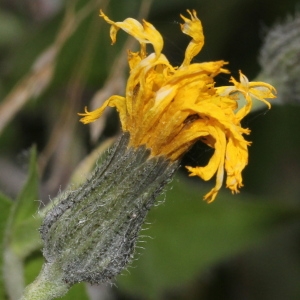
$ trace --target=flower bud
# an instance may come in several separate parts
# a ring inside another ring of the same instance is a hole
[[[70,285],[83,281],[93,284],[109,281],[120,272],[132,258],[139,232],[149,209],[153,206],[155,199],[172,176],[178,165],[177,163],[171,162],[163,156],[150,157],[150,150],[143,146],[133,148],[128,146],[129,134],[125,133],[116,144],[103,163],[94,172],[89,180],[78,189],[70,192],[51,210],[47,214],[40,230],[44,244],[43,253],[47,263],[59,265],[63,274],[63,280]]]
[[[276,103],[296,103],[300,104],[300,13],[294,17],[288,18],[284,23],[275,25],[267,34],[265,38],[263,47],[262,47],[259,60],[262,68],[262,70],[258,77],[264,80],[267,80],[276,87],[278,93]]]

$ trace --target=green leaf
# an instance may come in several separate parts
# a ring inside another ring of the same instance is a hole
[[[1,252],[0,259],[0,299],[5,299],[4,289],[3,274],[2,275],[3,269],[3,250],[4,252],[3,245],[4,236],[5,234],[6,224],[8,220],[9,213],[12,205],[13,201],[0,193],[0,210],[1,214],[0,221],[0,254]]]
[[[6,45],[11,43],[17,39],[21,37],[24,32],[24,27],[22,23],[21,25],[20,19],[17,18],[15,14],[11,14],[4,10],[0,9],[0,17],[2,26],[0,28],[0,46],[2,47]]]
[[[18,224],[27,219],[37,212],[38,205],[37,207],[38,193],[38,182],[39,184],[37,166],[36,162],[37,156],[35,147],[32,147],[30,155],[29,169],[28,173],[28,177],[26,182],[17,198],[16,205],[14,213],[14,224]]]
[[[30,160],[28,176],[27,180],[16,200],[11,207],[10,211],[7,215],[8,217],[7,224],[3,241],[3,251],[4,255],[3,268],[3,278],[5,278],[7,292],[10,297],[14,299],[20,295],[24,287],[23,272],[23,261],[26,256],[34,250],[40,248],[41,244],[41,240],[38,231],[41,221],[41,219],[36,215],[38,194],[38,175],[36,161],[36,151],[34,146],[31,150]]]
[[[33,251],[37,249],[41,246],[41,240],[38,231],[38,229],[41,223],[41,218],[37,215],[38,203],[38,185],[39,181],[36,160],[36,150],[34,146],[31,151],[29,171],[27,180],[22,190],[18,196],[11,213],[10,220],[11,223],[8,230],[8,235],[10,247],[19,258],[24,258]]]
[[[84,283],[80,283],[73,286],[65,296],[60,299],[65,300],[88,300],[90,299],[87,293],[85,284]]]
[[[41,224],[41,221],[38,216],[32,216],[32,219],[28,219],[15,226],[13,232],[13,236],[11,245],[16,254],[21,258],[25,258],[28,255],[33,251],[41,248],[42,242],[38,230]]]
[[[236,196],[224,194],[219,195],[217,200],[210,205],[201,200],[206,191],[184,183],[180,178],[180,182],[175,179],[172,184],[173,189],[168,191],[166,203],[153,210],[148,219],[152,224],[145,234],[153,239],[141,238],[147,242],[139,245],[146,249],[141,250],[137,260],[125,275],[118,278],[118,286],[135,295],[142,295],[143,299],[158,299],[162,292],[166,289],[186,283],[212,264],[229,257],[243,250],[263,242],[265,237],[275,230],[275,226],[280,220],[284,220],[289,216],[293,216],[293,209],[274,203]]]

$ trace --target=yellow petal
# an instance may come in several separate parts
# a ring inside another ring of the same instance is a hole
[[[145,43],[149,43],[153,45],[156,55],[159,56],[162,50],[163,46],[163,41],[162,37],[158,31],[157,31],[153,25],[143,20],[143,24],[132,18],[128,18],[121,22],[115,22],[111,20],[104,14],[102,10],[100,10],[100,15],[105,21],[111,25],[111,29],[110,34],[113,44],[116,40],[116,35],[119,29],[123,30],[136,39],[142,44]]]
[[[215,140],[215,146],[214,144],[215,151],[208,164],[204,167],[197,167],[193,168],[188,166],[187,169],[191,172],[190,176],[198,176],[205,180],[209,180],[216,172],[216,184],[214,188],[208,193],[203,197],[208,203],[213,202],[215,198],[223,183],[224,171],[224,161],[226,146],[226,138],[224,133],[221,128],[210,126],[208,126],[209,132]]]
[[[83,113],[78,113],[78,115],[83,117],[79,120],[83,123],[86,124],[96,121],[102,114],[106,107],[110,106],[111,107],[116,107],[119,113],[122,126],[123,129],[126,129],[126,113],[125,98],[120,96],[113,96],[106,100],[101,107],[93,111],[88,111],[86,107],[85,108],[85,112]]]
[[[242,181],[242,176],[241,174],[248,162],[248,150],[247,148],[250,143],[246,141],[238,141],[233,138],[229,136],[226,149],[225,164],[225,168],[227,175],[226,183],[226,187],[230,189],[233,192],[237,193],[239,188],[243,186]]]
[[[192,41],[189,44],[186,50],[184,60],[181,66],[182,67],[189,65],[191,61],[201,50],[204,44],[204,39],[203,30],[201,22],[197,17],[196,11],[194,9],[191,13],[188,9],[187,11],[190,15],[191,20],[187,18],[180,14],[181,18],[186,22],[183,24],[181,24],[181,28],[182,32],[192,37]]]

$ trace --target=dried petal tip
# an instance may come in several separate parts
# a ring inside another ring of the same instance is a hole
[[[203,30],[201,22],[198,18],[195,10],[194,9],[191,13],[189,9],[187,11],[192,19],[187,18],[180,14],[181,18],[186,22],[184,24],[180,24],[182,32],[192,37],[192,41],[189,44],[186,50],[185,54],[185,58],[182,64],[182,67],[185,66],[189,65],[191,61],[201,50],[204,44],[204,37]]]

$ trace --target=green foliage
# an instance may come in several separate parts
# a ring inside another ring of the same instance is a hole
[[[21,37],[21,36],[24,32],[20,20],[14,15],[4,11],[0,9],[0,17],[2,26],[0,28],[0,47],[9,43],[10,43],[14,40]]]
[[[34,146],[31,150],[28,178],[22,190],[15,201],[10,201],[10,211],[4,216],[7,216],[6,223],[6,228],[1,237],[3,244],[4,261],[2,270],[3,274],[1,277],[5,278],[7,291],[11,298],[18,297],[24,287],[23,284],[23,259],[34,250],[39,249],[41,245],[41,240],[39,236],[38,231],[41,221],[38,216],[34,217],[37,211],[38,187],[38,176],[36,160],[36,150]]]
[[[213,204],[206,204],[201,198],[205,191],[188,183],[180,177],[172,182],[171,187],[166,196],[167,200],[165,204],[161,205],[150,214],[150,229],[144,232],[149,238],[140,238],[147,243],[140,243],[145,249],[141,250],[138,260],[133,264],[133,268],[128,268],[129,274],[125,272],[118,279],[118,286],[134,295],[139,294],[145,299],[159,299],[163,292],[176,286],[183,286],[215,263],[262,244],[266,237],[275,233],[279,224],[286,219],[294,220],[299,215],[299,211],[295,212],[293,208],[277,203],[264,202],[259,199],[236,196],[234,200],[231,194],[221,194]]]
[[[65,296],[60,299],[65,300],[86,300],[90,299],[87,294],[85,285],[84,283],[80,283],[73,286]]]
[[[0,210],[1,214],[0,221],[0,254],[1,252],[0,259],[0,270],[3,270],[3,249],[4,251],[3,243],[3,239],[5,232],[6,224],[8,220],[9,212],[11,208],[12,204],[12,200],[0,193]],[[0,300],[4,299],[5,293],[5,291],[3,277],[1,273],[0,280]]]
[[[38,229],[41,223],[41,220],[37,214],[38,206],[38,184],[39,182],[36,161],[36,150],[33,146],[31,153],[29,169],[28,178],[22,190],[15,201],[10,214],[10,222],[7,229],[7,237],[9,246],[12,250],[20,259],[24,259],[28,255],[34,250],[38,249],[41,245],[41,240],[39,236]]]

